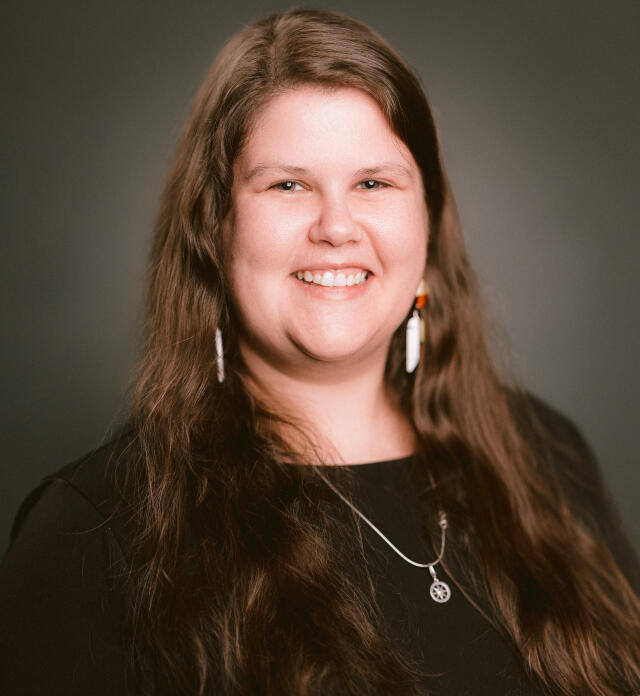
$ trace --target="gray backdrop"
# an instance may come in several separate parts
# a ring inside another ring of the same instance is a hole
[[[489,311],[503,331],[493,331],[504,349],[504,335],[511,336],[511,362],[526,385],[571,417],[591,442],[634,538],[640,539],[637,413],[640,401],[638,358],[640,345],[637,317],[639,239],[637,182],[640,174],[640,2],[630,1],[456,2],[452,0],[372,3],[355,1],[325,4],[370,22],[400,50],[424,79],[436,115],[470,253],[483,284]],[[126,412],[125,388],[137,353],[143,270],[160,186],[192,96],[222,40],[246,22],[289,4],[276,2],[102,2],[73,0],[68,2],[5,3],[2,22],[3,119],[2,254],[3,392],[0,551],[19,502],[43,475],[82,455],[101,438],[118,412]]]

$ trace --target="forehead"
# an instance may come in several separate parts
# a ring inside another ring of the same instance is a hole
[[[330,89],[316,86],[302,86],[279,94],[268,101],[254,120],[236,163],[241,173],[245,175],[259,163],[269,161],[275,157],[293,164],[298,162],[303,166],[373,165],[378,161],[392,162],[415,169],[416,165],[409,150],[393,131],[376,101],[364,92],[351,88]]]

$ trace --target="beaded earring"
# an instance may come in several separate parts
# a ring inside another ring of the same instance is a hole
[[[416,292],[416,296],[413,307],[412,316],[408,319],[406,327],[406,360],[405,367],[407,373],[413,373],[419,362],[421,355],[421,345],[425,339],[425,325],[424,320],[420,315],[420,310],[427,305],[429,290],[427,283],[422,278]]]

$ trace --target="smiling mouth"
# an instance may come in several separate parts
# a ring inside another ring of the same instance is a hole
[[[339,271],[328,271],[298,271],[292,275],[300,281],[309,285],[316,285],[326,287],[345,287],[358,286],[364,284],[371,275],[369,271],[364,270],[353,273],[346,273]]]

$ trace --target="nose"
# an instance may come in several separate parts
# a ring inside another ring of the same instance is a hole
[[[360,241],[362,233],[352,216],[346,197],[336,193],[323,195],[317,217],[309,231],[309,239],[315,243],[327,242],[333,246],[339,246],[351,241]]]

